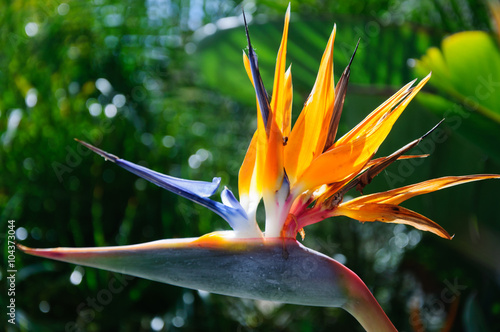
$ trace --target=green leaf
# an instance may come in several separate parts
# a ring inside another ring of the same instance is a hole
[[[454,34],[443,40],[441,50],[431,47],[424,56],[418,61],[416,69],[419,74],[423,74],[432,71],[434,76],[430,83],[453,97],[468,108],[479,113],[483,116],[500,124],[500,53],[497,45],[493,37],[483,31],[470,31]]]

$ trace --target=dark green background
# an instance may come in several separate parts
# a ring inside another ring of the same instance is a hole
[[[222,177],[222,183],[237,192],[237,173],[255,126],[255,96],[242,65],[241,52],[247,46],[242,26],[223,30],[220,19],[240,15],[242,6],[253,19],[249,28],[267,89],[272,89],[273,64],[279,44],[287,2],[191,1],[124,1],[104,0],[63,2],[55,1],[7,1],[0,4],[0,233],[3,239],[10,219],[29,233],[23,244],[33,247],[126,245],[165,238],[191,237],[230,227],[213,213],[142,180],[78,146],[72,138],[80,138],[125,159],[171,175],[200,180]],[[433,219],[456,237],[451,241],[405,227],[376,223],[363,224],[343,218],[328,220],[306,228],[305,245],[342,260],[366,282],[396,326],[403,331],[440,331],[448,319],[454,331],[496,331],[500,329],[499,181],[491,180],[457,187],[413,199],[402,204]],[[46,260],[17,252],[16,298],[17,327],[1,322],[8,331],[62,331],[76,324],[83,331],[149,331],[154,316],[164,321],[164,330],[350,331],[362,328],[342,309],[263,304],[249,300],[211,295],[140,279],[127,280],[126,285],[103,309],[78,315],[78,307],[107,287],[114,274]],[[418,76],[409,65],[449,34],[465,30],[492,31],[486,5],[481,1],[369,1],[353,2],[293,2],[288,51],[294,83],[294,118],[312,87],[321,56],[334,22],[338,26],[335,48],[335,75],[338,79],[358,39],[362,39],[353,67],[339,132],[344,133],[404,84]],[[433,153],[417,166],[408,161],[396,163],[366,188],[365,193],[381,191],[439,176],[500,172],[500,125],[474,115],[459,124],[445,120],[439,131],[412,152]],[[423,134],[440,120],[450,105],[463,108],[461,103],[431,85],[424,91],[450,100],[446,108],[426,108],[416,99],[407,109],[378,153],[384,156]],[[118,94],[127,100],[112,118],[105,117],[104,110]],[[5,318],[6,269],[2,267],[0,304]],[[411,309],[419,302],[423,329],[418,329]],[[74,286],[69,280],[75,269],[84,275],[80,284]],[[98,116],[90,115],[88,107],[94,102],[104,109]],[[189,158],[207,157],[197,168],[190,168]],[[101,77],[112,85],[109,90],[95,87]],[[32,25],[36,23],[38,32],[30,37]],[[8,260],[3,244],[2,265]]]

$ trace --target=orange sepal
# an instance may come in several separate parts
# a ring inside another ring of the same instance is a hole
[[[448,176],[429,180],[384,192],[361,196],[343,204],[356,205],[372,203],[391,204],[399,204],[406,200],[415,196],[430,193],[442,189],[469,182],[487,179],[500,179],[500,175],[490,174],[481,174],[477,175],[457,176]]]
[[[257,149],[256,151],[257,137],[257,132],[255,132],[252,138],[251,142],[249,146],[243,162],[240,168],[238,178],[238,185],[240,200],[244,197],[250,196],[250,192],[253,190],[252,185],[252,178],[254,177],[255,169],[256,157]]]
[[[291,70],[291,64],[285,73],[285,91],[284,106],[283,104],[284,109],[282,119],[277,118],[277,123],[282,125],[281,129],[283,137],[286,137],[287,139],[290,134],[291,130],[291,116],[293,96],[293,90]]]
[[[286,109],[287,95],[288,94],[287,87],[287,81],[285,72],[286,70],[286,60],[287,46],[288,30],[290,18],[290,4],[286,12],[282,38],[276,61],[275,73],[274,80],[272,97],[270,103],[271,109],[278,125],[281,130],[281,125],[283,122],[283,115]]]
[[[336,33],[336,28],[334,27],[321,61],[316,81],[303,109],[292,130],[285,151],[285,167],[292,185],[304,170],[308,167],[312,160],[322,153],[333,108],[335,96],[334,91],[333,68],[333,45]]]
[[[371,203],[359,205],[351,206],[348,204],[341,204],[335,211],[335,215],[343,215],[362,222],[369,222],[378,221],[388,223],[396,223],[409,225],[421,230],[431,232],[441,237],[448,239],[453,239],[446,230],[436,223],[428,218],[408,209],[392,204],[371,204]]]
[[[385,106],[389,109],[383,110],[382,114],[372,127],[368,128],[361,128],[359,134],[342,144],[335,144],[327,151],[315,159],[298,180],[299,184],[298,189],[312,189],[324,184],[339,182],[354,174],[358,174],[365,166],[373,156],[385,139],[396,121],[408,104],[428,80],[430,76],[429,74],[393,109],[391,104]]]
[[[411,92],[411,87],[416,80],[410,82],[393,95],[387,100],[373,111],[363,120],[357,125],[347,133],[336,141],[332,148],[339,145],[343,144],[345,142],[350,141],[362,135],[375,126],[378,121],[388,112]]]

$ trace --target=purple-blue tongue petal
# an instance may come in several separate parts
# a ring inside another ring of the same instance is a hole
[[[174,177],[163,174],[125,160],[118,158],[114,162],[118,165],[127,170],[161,187],[184,197],[183,192],[188,192],[201,197],[211,197],[217,190],[221,179],[217,177],[213,178],[212,182],[189,180]]]
[[[243,15],[248,45],[248,57],[249,59],[251,72],[254,84],[254,88],[256,93],[258,103],[259,103],[261,113],[263,120],[264,126],[266,129],[266,134],[269,135],[268,122],[270,111],[269,99],[262,80],[258,66],[257,56],[251,44],[250,40],[250,36],[248,30],[248,26],[246,20],[244,12]]]
[[[220,182],[220,178],[213,178],[212,182],[188,180],[178,178],[160,173],[139,165],[127,161],[93,146],[91,144],[78,140],[76,141],[80,143],[96,153],[120,166],[125,169],[159,186],[170,191],[182,196],[184,192],[189,192],[192,194],[203,197],[211,197],[217,190]]]
[[[244,219],[248,219],[246,212],[241,205],[232,192],[226,187],[225,187],[222,192],[221,194],[221,198],[224,205],[232,208],[241,215]]]
[[[228,196],[227,201],[232,202],[229,204],[223,204],[207,198],[214,194],[218,187],[221,179],[216,177],[211,182],[187,180],[165,175],[125,160],[95,147],[88,143],[78,140],[77,141],[94,152],[111,161],[123,168],[159,186],[185,198],[189,199],[211,210],[219,215],[226,220],[235,231],[242,227],[241,223],[246,223],[247,219],[246,214],[232,194],[232,192],[229,196],[227,188],[223,192],[223,201]]]

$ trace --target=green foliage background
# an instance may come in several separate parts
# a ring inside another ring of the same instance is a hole
[[[267,89],[272,88],[273,63],[280,39],[286,2],[210,0],[134,1],[97,0],[89,1],[15,1],[0,3],[0,233],[3,240],[9,219],[28,232],[23,244],[34,247],[127,245],[165,238],[190,237],[229,227],[216,215],[138,178],[80,147],[72,138],[83,139],[110,153],[167,174],[192,179],[209,180],[215,175],[236,192],[238,170],[255,126],[255,99],[240,58],[246,42],[242,25],[231,28],[229,17],[240,17],[242,8],[253,18],[250,29]],[[405,227],[377,223],[367,224],[340,218],[307,227],[305,244],[344,262],[367,283],[396,326],[403,331],[441,331],[450,323],[454,331],[495,331],[500,329],[498,180],[465,185],[411,200],[405,205],[435,220],[456,236],[451,242]],[[163,324],[163,330],[320,331],[360,329],[352,317],[340,309],[277,305],[204,293],[138,279],[128,280],[106,305],[92,308],[89,304],[117,276],[107,272],[31,257],[18,252],[16,283],[17,326],[1,322],[7,331],[149,331]],[[361,45],[355,59],[340,131],[346,132],[400,87],[418,75],[412,70],[413,60],[422,57],[430,46],[439,47],[444,36],[464,30],[481,30],[492,33],[487,6],[481,1],[371,1],[351,2],[293,1],[288,56],[293,65],[295,117],[312,86],[321,56],[333,23],[337,22],[335,77],[339,77],[358,39]],[[439,176],[500,172],[500,126],[474,113],[458,124],[446,120],[440,130],[413,152],[433,153],[417,165],[408,161],[393,165],[367,188],[367,192],[381,191]],[[412,103],[380,150],[379,155],[387,154],[425,133],[454,106],[470,113],[461,100],[432,85],[432,77],[425,93],[442,98],[437,102]],[[2,317],[6,306],[6,268],[0,272]],[[82,276],[81,282],[73,285],[69,277]],[[8,260],[2,245],[2,265]]]

